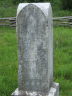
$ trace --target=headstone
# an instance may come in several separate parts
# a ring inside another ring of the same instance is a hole
[[[53,83],[53,38],[52,27],[53,29],[52,22],[52,12],[50,3],[22,3],[20,4],[19,5],[17,11],[16,23],[17,27],[16,29],[17,31],[17,49],[18,67],[18,88],[12,94],[12,96],[46,96],[59,96],[59,84],[57,83]]]

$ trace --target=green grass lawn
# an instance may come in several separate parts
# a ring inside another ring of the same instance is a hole
[[[72,96],[72,29],[71,29],[67,27],[63,28],[65,27],[54,27],[53,34],[53,39],[54,37],[53,42],[53,60],[54,58],[53,64],[54,68],[53,66],[54,72],[54,80],[55,82],[59,82],[60,86],[59,85],[60,95],[58,96]]]
[[[54,80],[52,81],[59,83],[59,91],[60,95],[58,96],[72,96],[72,29],[68,27],[54,27],[53,30],[53,71],[54,69],[53,74],[54,74],[53,78]],[[13,91],[18,87],[18,81],[17,77],[18,79],[17,72],[17,52],[16,35],[16,30],[8,27],[1,27],[0,30],[0,96],[10,96]]]
[[[0,96],[10,96],[10,95],[13,91],[18,85],[17,84],[18,80],[17,79],[17,52],[16,37],[16,33],[15,29],[4,27],[2,28],[0,28]]]

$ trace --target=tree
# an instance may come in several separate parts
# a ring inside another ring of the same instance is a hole
[[[66,10],[69,9],[67,10],[72,9],[72,0],[61,0],[62,9]]]

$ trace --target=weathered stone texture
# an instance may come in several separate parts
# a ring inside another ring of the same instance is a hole
[[[22,3],[20,4],[19,5],[17,11],[16,23],[17,39],[17,49],[18,67],[18,87],[12,95],[13,96],[47,96],[59,96],[59,90],[58,92],[59,86],[59,84],[53,83],[53,32],[52,27],[53,29],[52,22],[52,11],[50,3]]]
[[[33,4],[29,4],[29,5],[24,7],[19,13],[17,17],[17,44],[18,60],[18,82],[19,88],[20,90],[24,90],[33,91],[31,90],[38,91],[48,91],[49,89],[49,84],[51,80],[52,78],[52,71],[53,73],[52,68],[52,48],[53,50],[52,46],[52,30],[50,30],[50,33],[48,27],[47,12],[45,15],[44,13],[39,7]],[[52,25],[50,25],[50,23],[51,22],[52,23],[52,21],[50,21],[49,23],[50,27],[52,28]],[[48,18],[51,20],[52,18],[53,17]],[[48,37],[49,34],[51,37]],[[50,59],[48,62],[48,58]],[[52,12],[48,13],[51,14],[51,13]],[[50,71],[51,69],[51,73]],[[51,79],[50,77],[51,76]],[[50,78],[50,81],[49,80]]]

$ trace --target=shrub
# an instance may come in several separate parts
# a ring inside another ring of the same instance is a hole
[[[72,9],[72,0],[61,0],[61,3],[62,7],[61,5],[62,9],[66,10],[67,8],[68,10]]]

